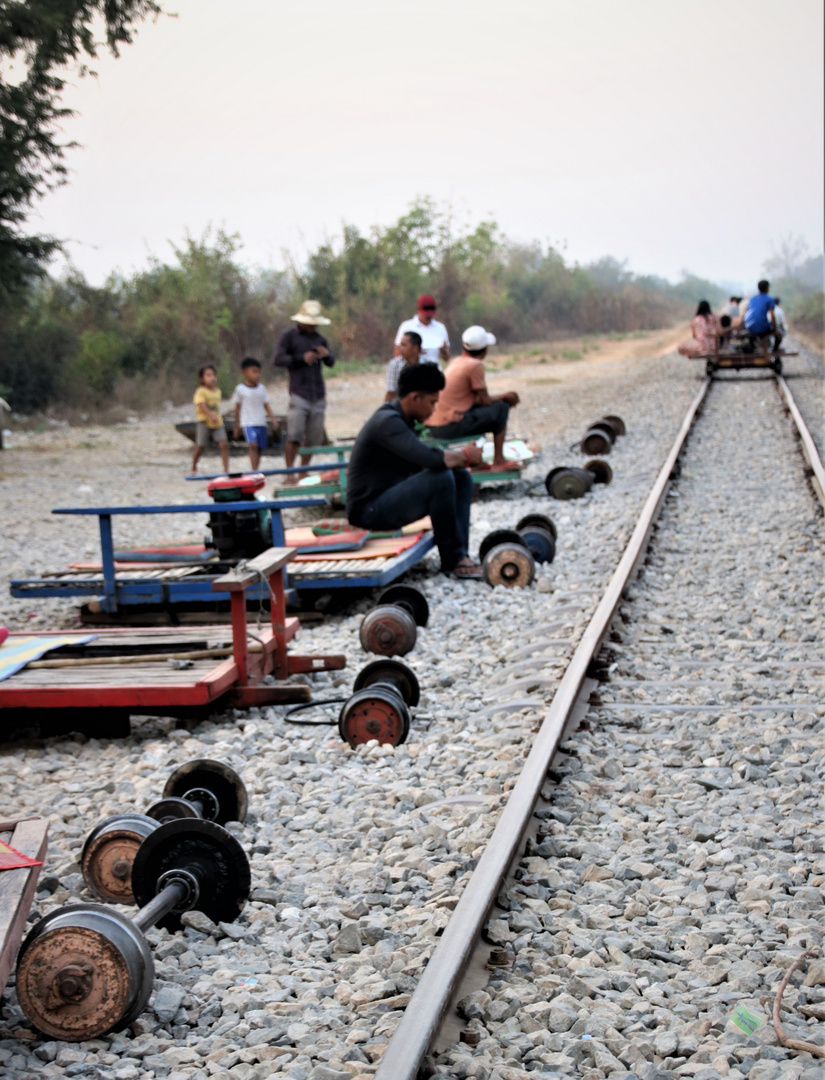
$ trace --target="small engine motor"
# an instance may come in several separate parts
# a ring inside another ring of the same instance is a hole
[[[237,511],[214,511],[209,514],[209,528],[212,534],[211,544],[215,547],[222,559],[237,560],[254,558],[272,545],[270,511],[250,509]],[[254,499],[263,500],[263,496],[258,494],[265,484],[265,477],[260,473],[248,473],[240,475],[223,477],[213,481],[208,486],[207,491],[216,503],[247,501]]]

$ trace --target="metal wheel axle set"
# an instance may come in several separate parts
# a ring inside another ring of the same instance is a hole
[[[164,824],[148,815],[121,815],[100,824],[85,842],[82,861],[85,881],[98,897],[141,906],[133,919],[104,904],[80,903],[53,911],[34,926],[25,939],[18,958],[16,984],[18,1000],[25,1014],[40,1031],[56,1039],[83,1041],[129,1026],[145,1009],[153,988],[154,964],[145,933],[154,925],[173,931],[182,929],[181,915],[198,909],[215,923],[235,921],[249,899],[251,880],[249,861],[240,843],[216,821],[239,820],[246,812],[246,790],[239,776],[227,765],[202,759],[182,766],[173,773],[164,790],[164,799],[148,809],[164,816]],[[170,790],[184,790],[184,795],[166,795]]]
[[[547,493],[553,498],[564,500],[581,498],[591,490],[594,484],[609,484],[614,476],[610,465],[598,456],[586,462],[583,468],[572,466],[555,467],[547,473],[544,483]],[[626,434],[626,427],[621,417],[614,415],[607,415],[590,426],[578,445],[583,453],[601,455],[609,454],[617,438]]]

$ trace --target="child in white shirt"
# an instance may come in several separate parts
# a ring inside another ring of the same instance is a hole
[[[234,439],[239,439],[242,426],[248,446],[251,466],[253,471],[259,468],[261,452],[268,444],[267,416],[277,426],[277,421],[270,408],[268,395],[265,387],[260,384],[261,370],[261,363],[256,358],[248,357],[243,360],[241,365],[245,381],[237,385],[230,401],[230,405],[234,405]]]

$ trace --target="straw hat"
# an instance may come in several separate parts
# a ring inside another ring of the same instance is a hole
[[[331,320],[321,314],[321,305],[318,301],[312,300],[306,300],[301,305],[299,312],[291,317],[293,321],[307,325],[330,325]]]

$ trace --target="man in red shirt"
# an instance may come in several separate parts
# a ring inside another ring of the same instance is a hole
[[[477,324],[466,329],[462,336],[463,354],[450,361],[445,372],[446,384],[428,424],[430,434],[436,439],[450,439],[492,433],[494,450],[493,468],[503,468],[507,465],[503,453],[509,410],[520,402],[519,395],[514,391],[495,396],[488,394],[483,361],[486,356],[488,347],[496,343],[496,337]]]

